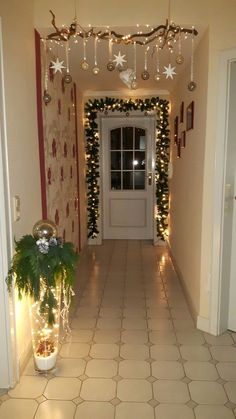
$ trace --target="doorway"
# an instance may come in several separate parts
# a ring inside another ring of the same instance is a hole
[[[154,139],[155,117],[152,116],[148,117],[142,116],[120,117],[101,117],[102,150],[102,174],[103,196],[103,239],[154,239],[154,179],[155,157],[155,143]]]

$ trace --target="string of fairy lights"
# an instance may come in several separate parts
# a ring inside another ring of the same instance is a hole
[[[154,111],[156,115],[156,152],[155,173],[156,195],[156,234],[159,239],[165,240],[167,236],[169,205],[168,170],[169,160],[169,130],[168,126],[169,108],[169,101],[155,97],[144,99],[134,99],[121,100],[117,98],[105,98],[90,100],[85,104],[85,130],[87,142],[86,145],[87,169],[86,175],[87,187],[87,191],[88,231],[88,237],[95,239],[99,234],[98,220],[99,218],[100,196],[99,177],[100,179],[99,164],[99,152],[100,144],[99,140],[98,113],[102,112],[106,114],[117,111],[125,113],[128,118],[130,112],[135,111],[140,111],[147,115],[147,112]]]

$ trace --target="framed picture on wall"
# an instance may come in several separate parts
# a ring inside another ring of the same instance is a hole
[[[177,115],[174,120],[174,143],[177,144],[178,140],[178,121],[179,119]]]
[[[180,123],[183,123],[184,121],[184,102],[181,102],[180,109]]]
[[[181,147],[184,148],[186,147],[186,131],[182,131],[181,136]]]
[[[194,125],[194,101],[192,101],[188,106],[186,110],[186,129],[187,131],[193,129]]]

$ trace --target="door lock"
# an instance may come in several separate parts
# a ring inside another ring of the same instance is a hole
[[[152,172],[149,172],[148,175],[148,185],[151,186],[152,184]]]

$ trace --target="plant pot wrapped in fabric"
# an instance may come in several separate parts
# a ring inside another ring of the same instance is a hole
[[[26,235],[16,242],[15,251],[6,281],[10,292],[13,287],[17,288],[20,299],[24,295],[29,297],[29,307],[31,322],[32,341],[35,366],[36,370],[43,372],[48,371],[54,368],[56,363],[58,348],[61,308],[61,299],[63,307],[62,307],[64,323],[68,323],[68,308],[72,293],[72,286],[74,279],[78,260],[78,256],[74,250],[73,244],[69,242],[63,243],[61,239],[57,237],[57,232],[56,225],[50,221],[46,220],[41,220],[33,226],[33,235]]]

